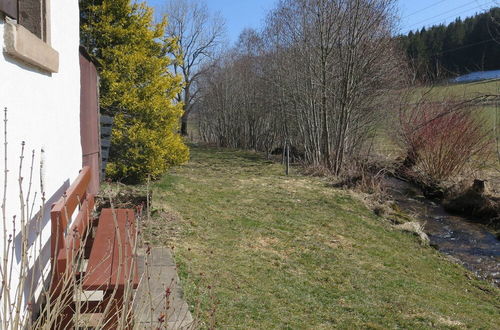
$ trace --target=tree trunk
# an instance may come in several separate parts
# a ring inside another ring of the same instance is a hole
[[[185,112],[181,118],[181,122],[180,133],[182,136],[188,136],[187,126],[188,124],[188,112]]]

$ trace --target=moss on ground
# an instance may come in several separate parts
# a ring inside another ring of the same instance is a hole
[[[422,246],[415,237],[396,230],[386,221],[376,216],[346,192],[329,187],[322,179],[295,174],[285,177],[281,166],[263,159],[260,154],[204,147],[191,147],[192,160],[186,165],[174,169],[154,186],[154,205],[157,214],[147,233],[152,243],[173,246],[186,297],[202,327],[257,329],[289,328],[294,329],[359,328],[496,328],[500,314],[500,290],[478,280],[461,266],[454,264],[434,249]]]

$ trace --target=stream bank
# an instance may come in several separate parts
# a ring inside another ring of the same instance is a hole
[[[421,221],[430,240],[430,244],[443,253],[455,259],[482,279],[493,282],[496,286],[500,286],[500,242],[492,231],[484,225],[479,223],[473,219],[468,219],[464,217],[448,213],[444,207],[425,198],[421,189],[412,184],[393,177],[388,177],[385,181],[389,194],[399,207],[414,215]]]

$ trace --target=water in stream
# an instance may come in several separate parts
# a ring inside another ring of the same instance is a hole
[[[436,204],[424,198],[418,188],[406,182],[393,178],[387,178],[387,184],[389,192],[401,209],[414,214],[424,223],[424,230],[428,235],[432,244],[437,246],[438,250],[457,259],[467,268],[474,272],[478,277],[492,282],[500,287],[500,241],[485,226],[469,221],[463,217],[452,215],[446,212],[441,205]]]

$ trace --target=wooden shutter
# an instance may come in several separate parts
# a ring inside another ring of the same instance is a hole
[[[82,160],[83,166],[90,166],[92,174],[88,189],[89,193],[96,194],[99,192],[99,188],[101,164],[101,154],[99,130],[99,110],[98,87],[98,75],[95,65],[85,57],[86,53],[84,49],[80,48],[80,75],[81,85],[80,108],[80,132],[83,158]]]
[[[0,0],[0,11],[4,13],[8,16],[14,19],[18,19],[18,6],[17,1],[19,0]]]

